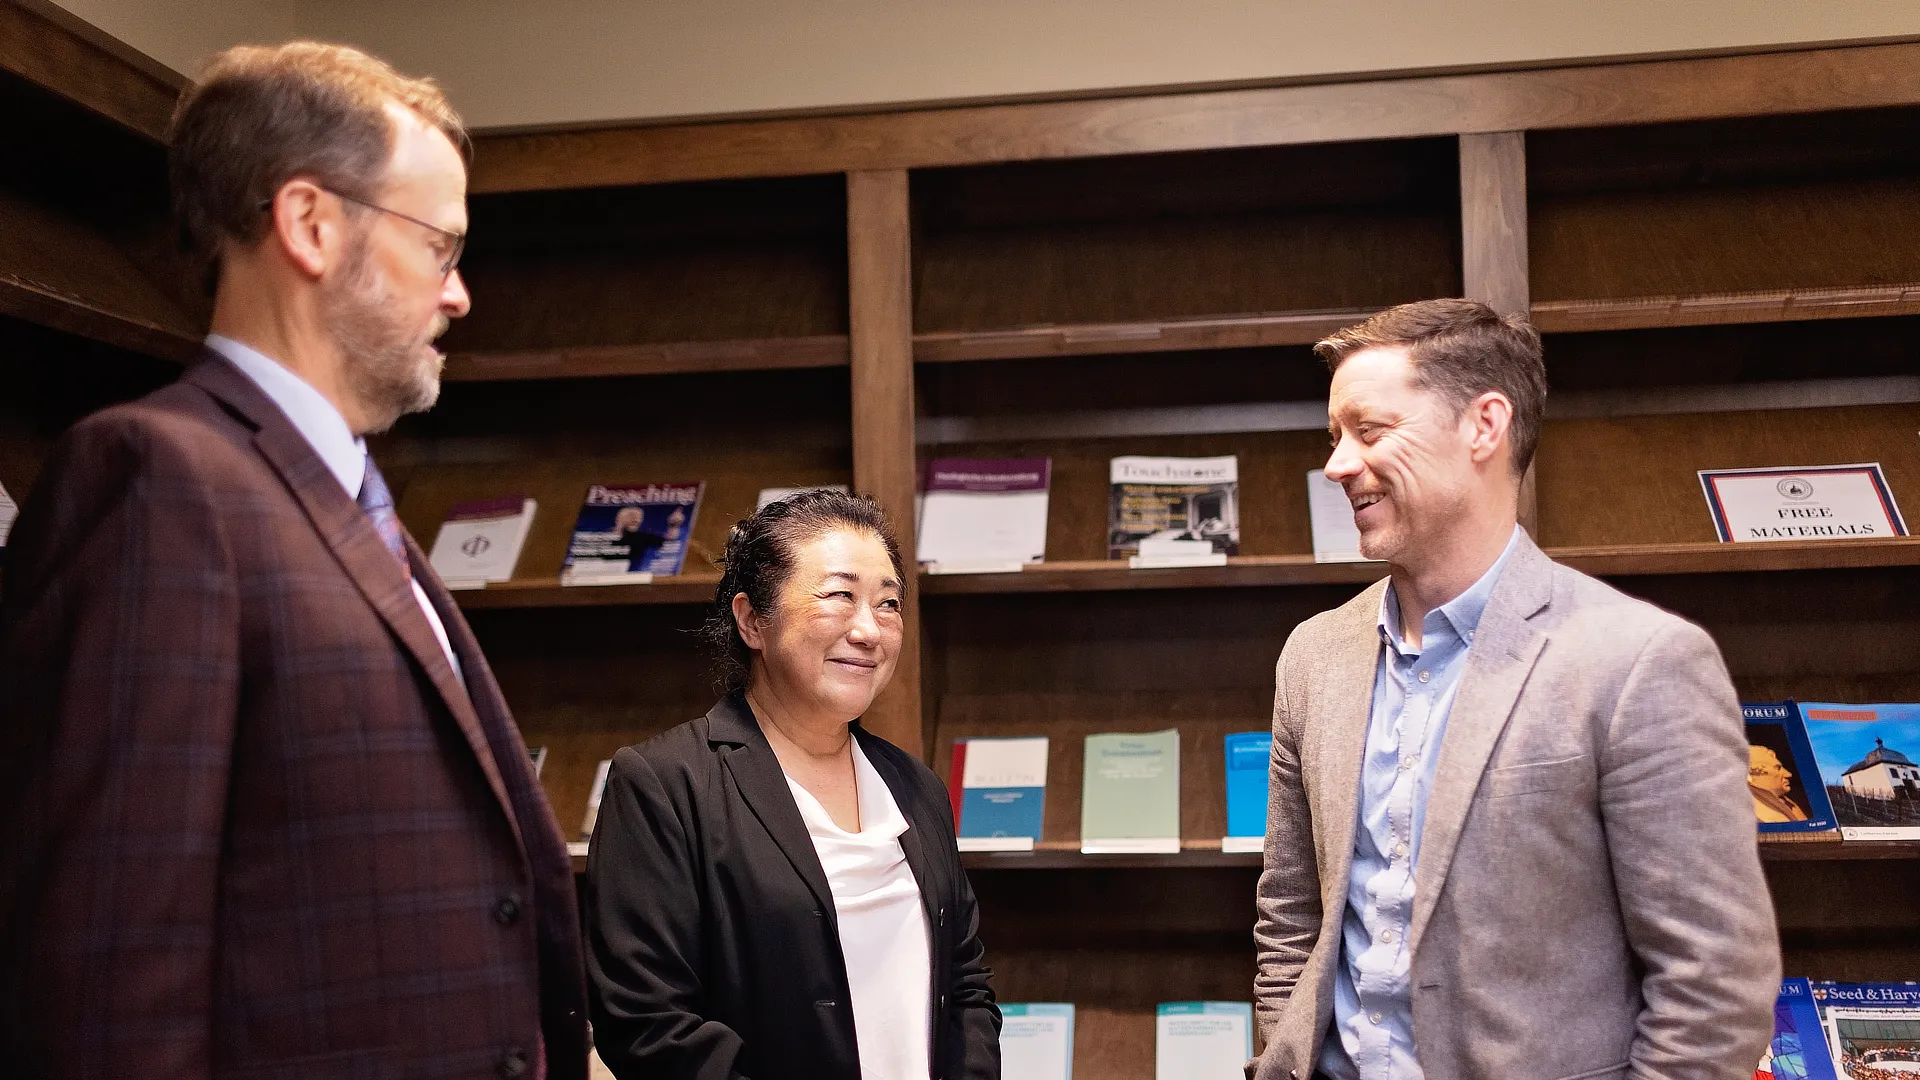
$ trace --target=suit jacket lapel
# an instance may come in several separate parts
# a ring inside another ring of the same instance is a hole
[[[710,740],[733,745],[721,758],[746,803],[811,891],[837,941],[837,915],[830,888],[807,829],[781,767],[742,694],[734,693],[721,700],[708,714]]]
[[[1340,616],[1350,621],[1336,633],[1342,644],[1325,662],[1317,693],[1330,707],[1314,712],[1315,722],[1304,734],[1302,774],[1313,787],[1310,793],[1322,861],[1320,882],[1324,909],[1337,922],[1344,903],[1359,817],[1360,780],[1380,650],[1378,613],[1386,585],[1383,580],[1341,610]]]
[[[265,394],[231,364],[210,352],[184,377],[240,412],[255,428],[254,444],[296,498],[343,570],[428,676],[478,760],[492,790],[518,833],[509,797],[475,710],[418,604],[408,581],[365,513],[348,496],[308,442]],[[431,568],[409,537],[408,546],[415,574]]]
[[[1462,681],[1450,709],[1423,821],[1415,880],[1415,900],[1408,945],[1415,950],[1436,905],[1475,794],[1493,750],[1513,712],[1522,689],[1548,639],[1529,625],[1527,621],[1550,603],[1552,586],[1552,562],[1524,536],[1494,588],[1475,634]]]
[[[939,898],[945,895],[944,883],[937,879],[933,861],[929,857],[927,828],[919,813],[920,801],[911,779],[896,769],[891,758],[884,753],[868,749],[875,737],[867,733],[856,721],[853,731],[869,761],[886,784],[909,827],[898,838],[906,861],[917,883],[928,927],[936,928],[935,941],[939,940],[937,930],[944,921]]]

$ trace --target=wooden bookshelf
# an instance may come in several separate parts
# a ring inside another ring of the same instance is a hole
[[[850,362],[846,335],[819,335],[807,337],[577,347],[509,352],[458,352],[448,355],[444,376],[447,380],[463,382],[605,377],[680,373],[771,370],[787,368],[844,367]]]
[[[477,610],[516,608],[554,608],[670,604],[710,604],[720,578],[719,574],[700,573],[661,577],[648,584],[616,585],[562,585],[558,578],[519,579],[489,584],[485,588],[457,590],[454,595],[462,609]]]
[[[1656,296],[1593,300],[1537,301],[1531,305],[1532,322],[1542,333],[1556,333],[1844,319],[1920,314],[1920,283],[1896,285],[1764,290],[1712,294]]]
[[[1378,309],[1354,309],[1333,311],[1272,313],[1119,323],[1033,326],[1006,330],[925,332],[914,335],[914,360],[925,363],[1030,358],[1038,357],[1165,352],[1311,344],[1335,331],[1367,318]]]

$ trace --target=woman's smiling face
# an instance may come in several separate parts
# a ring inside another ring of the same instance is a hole
[[[792,570],[770,614],[753,613],[738,620],[743,642],[756,652],[753,680],[789,705],[843,722],[860,717],[891,678],[904,634],[903,587],[881,538],[860,529],[832,528],[794,548]]]

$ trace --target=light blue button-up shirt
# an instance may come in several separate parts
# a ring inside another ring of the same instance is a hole
[[[1517,545],[1518,527],[1499,559],[1464,593],[1424,616],[1421,648],[1411,648],[1400,634],[1396,592],[1388,585],[1378,621],[1383,650],[1377,669],[1361,779],[1359,818],[1342,926],[1341,956],[1335,972],[1334,1037],[1326,1041],[1318,1068],[1334,1080],[1419,1080],[1424,1076],[1414,1053],[1410,984],[1411,954],[1406,944],[1414,906],[1414,883],[1425,811],[1449,713],[1466,666],[1474,634],[1498,578]]]

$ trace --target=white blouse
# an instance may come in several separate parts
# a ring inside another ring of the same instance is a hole
[[[886,784],[855,741],[852,750],[862,831],[850,834],[837,826],[820,801],[789,777],[788,782],[826,876],[835,903],[839,937],[850,988],[862,1080],[927,1080],[930,1076],[930,961],[929,930],[918,886],[898,838],[910,828]]]

